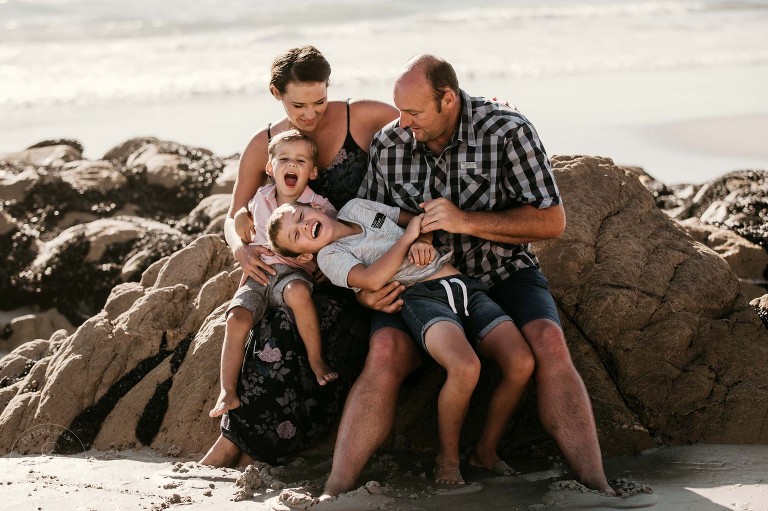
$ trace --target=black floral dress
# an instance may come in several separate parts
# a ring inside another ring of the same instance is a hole
[[[351,291],[328,284],[315,285],[313,297],[320,321],[324,355],[328,364],[339,373],[339,379],[324,386],[319,385],[309,365],[304,345],[290,316],[281,308],[268,311],[263,320],[252,329],[248,338],[238,388],[241,406],[224,415],[221,425],[222,434],[255,459],[273,463],[284,463],[288,456],[313,444],[336,424],[349,388],[360,372],[367,353],[370,321],[370,312],[359,304]],[[338,210],[349,200],[355,197],[367,169],[367,155],[353,140],[348,130],[344,145],[329,167],[319,173],[318,179],[310,184],[313,191],[327,197]]]

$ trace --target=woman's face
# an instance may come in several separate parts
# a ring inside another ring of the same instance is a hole
[[[282,95],[274,88],[272,92],[274,96],[282,102],[286,113],[291,123],[301,131],[310,132],[316,129],[321,118],[327,107],[327,85],[323,82],[310,83],[290,82],[286,87],[285,91]]]

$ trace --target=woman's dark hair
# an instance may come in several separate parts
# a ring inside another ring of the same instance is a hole
[[[328,85],[331,72],[330,65],[321,52],[311,45],[293,48],[278,56],[272,63],[270,87],[274,86],[282,95],[285,91],[287,84],[291,82],[308,83],[324,82]]]

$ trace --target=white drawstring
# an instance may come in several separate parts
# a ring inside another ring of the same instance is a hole
[[[464,308],[465,316],[469,316],[468,308],[468,294],[466,286],[460,279],[455,278],[451,278],[450,281],[458,284],[461,288],[463,293],[464,303]]]
[[[455,304],[451,286],[447,280],[441,279],[439,282],[445,289],[449,304],[449,305],[454,313],[458,314]],[[463,299],[464,310],[465,316],[469,316],[467,305],[468,299],[468,294],[466,286],[462,281],[456,278],[451,278],[449,282],[454,282],[460,286],[462,290],[464,301]]]

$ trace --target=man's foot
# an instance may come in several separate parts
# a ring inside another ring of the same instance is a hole
[[[458,486],[462,486],[466,484],[459,469],[459,460],[452,461],[444,460],[438,457],[434,468],[435,482],[441,484],[445,484]]]
[[[351,491],[334,496],[324,494],[314,499],[310,494],[290,489],[283,490],[277,500],[286,507],[293,510],[324,511],[369,511],[381,509],[392,503],[393,499],[385,495],[384,488],[376,481],[370,481],[363,486]]]
[[[232,467],[238,460],[240,456],[240,449],[233,443],[221,434],[218,439],[198,463],[219,468],[226,467]]]
[[[610,485],[605,476],[596,478],[594,481],[585,478],[579,482],[588,488],[609,496],[617,496],[616,492]]]
[[[319,385],[323,386],[337,379],[338,377],[338,373],[334,371],[331,367],[326,364],[324,360],[321,359],[317,361],[310,361],[310,366],[314,374]]]
[[[230,410],[240,406],[240,402],[236,394],[237,393],[230,393],[222,390],[216,404],[209,412],[209,416],[213,418],[218,417]]]
[[[499,476],[511,476],[517,474],[517,472],[505,462],[494,452],[493,453],[481,456],[476,446],[468,451],[467,462],[470,466],[487,470]]]

